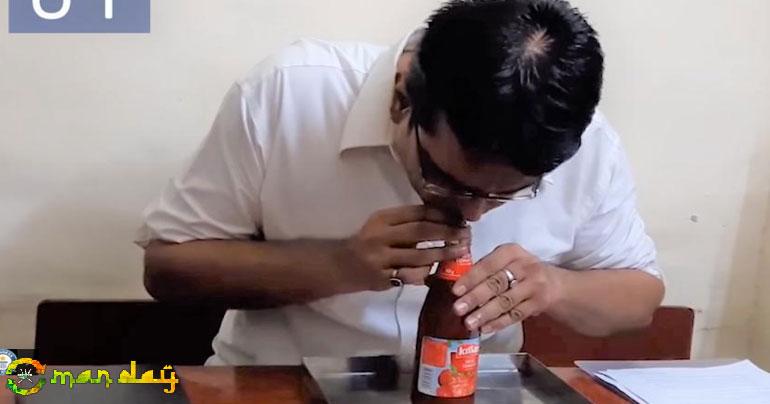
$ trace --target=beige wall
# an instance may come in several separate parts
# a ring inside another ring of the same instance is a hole
[[[764,248],[757,278],[759,288],[758,293],[757,304],[754,315],[753,331],[751,342],[751,349],[754,357],[758,362],[758,364],[766,369],[770,369],[770,242],[768,240],[770,225],[770,218],[765,227],[765,235]]]
[[[354,1],[268,0],[167,0],[153,2],[153,33],[149,35],[0,35],[0,253],[0,346],[31,347],[35,303],[46,297],[119,298],[142,297],[140,251],[130,243],[141,210],[201,140],[229,83],[268,53],[300,36],[392,42],[417,23],[440,2],[432,0]],[[768,204],[770,118],[764,115],[770,112],[770,2],[751,0],[575,0],[600,30],[608,57],[607,87],[602,107],[623,136],[637,175],[641,208],[656,239],[669,284],[667,303],[693,306],[698,312],[695,352],[699,356],[747,356],[752,345],[757,358],[770,366],[770,301],[763,302],[765,311],[754,310],[763,224]],[[770,280],[765,270],[765,298],[770,292]],[[0,6],[0,21],[7,21],[7,8]],[[754,336],[749,318],[756,313]]]
[[[706,0],[626,1],[580,0],[574,3],[585,9],[600,31],[608,58],[608,83],[603,108],[622,135],[635,168],[642,212],[659,247],[660,259],[670,283],[666,303],[691,306],[697,310],[695,352],[699,356],[745,356],[749,354],[756,300],[757,271],[770,184],[770,30],[770,3],[750,0]],[[770,349],[770,339],[753,339],[756,349],[764,345]],[[765,363],[770,369],[770,355],[766,355]]]

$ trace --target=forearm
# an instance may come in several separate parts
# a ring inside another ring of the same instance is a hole
[[[572,271],[555,268],[560,290],[559,298],[546,313],[555,319],[564,323],[582,334],[593,336],[604,336],[627,330],[643,328],[651,322],[653,313],[662,301],[665,289],[662,281],[648,274],[638,270],[598,270]]]
[[[222,305],[232,308],[265,308],[310,301],[342,293],[355,291],[344,279],[337,279],[335,267],[341,241],[321,241],[254,242],[250,241],[198,241],[179,244],[154,243],[145,251],[145,286],[151,295],[160,300],[180,301]]]

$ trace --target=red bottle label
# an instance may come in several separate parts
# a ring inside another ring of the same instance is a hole
[[[465,274],[470,271],[473,264],[470,254],[455,260],[441,262],[437,271],[437,274],[439,278],[451,281],[457,281]]]
[[[420,392],[430,396],[444,398],[453,398],[466,397],[475,393],[479,359],[479,338],[460,340],[449,340],[430,337],[423,337],[422,341],[418,373],[417,387]]]

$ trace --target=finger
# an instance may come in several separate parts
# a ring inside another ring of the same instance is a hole
[[[400,268],[398,271],[398,278],[402,280],[405,284],[414,285],[425,285],[425,280],[429,274],[432,266],[420,266],[422,267],[406,268]],[[389,270],[389,274],[393,274],[392,270]]]
[[[455,283],[453,290],[456,296],[461,296],[484,282],[494,274],[507,267],[516,275],[518,261],[524,261],[528,262],[536,259],[518,245],[512,244],[497,247],[494,251],[477,262],[469,272]]]
[[[385,224],[396,225],[405,223],[425,221],[451,224],[453,219],[447,214],[439,210],[421,205],[413,205],[384,209],[374,215]]]
[[[391,282],[391,278],[393,275],[393,269],[386,270],[372,271],[370,283],[370,290],[377,291],[386,291],[394,287]]]
[[[389,250],[387,258],[389,266],[398,268],[403,267],[413,267],[430,266],[434,263],[440,261],[453,260],[463,257],[469,253],[469,247],[465,245],[456,245],[447,247],[426,249],[402,248],[394,248]]]
[[[495,297],[501,294],[510,288],[510,283],[508,277],[504,271],[497,271],[487,278],[482,282],[474,287],[468,292],[459,298],[454,305],[455,314],[462,316],[485,304]]]
[[[455,227],[437,223],[422,221],[416,222],[406,223],[390,227],[386,231],[384,236],[386,241],[391,245],[413,246],[420,242],[437,240],[452,241],[466,244],[470,244],[471,233],[469,228]]]
[[[534,289],[530,283],[519,284],[505,292],[495,297],[466,317],[465,320],[466,327],[472,330],[477,329],[505,314],[513,310],[517,306],[533,296]]]
[[[519,323],[532,316],[538,315],[536,303],[531,300],[526,300],[518,305],[512,310],[489,322],[481,328],[482,333],[489,333],[499,331],[514,324]]]

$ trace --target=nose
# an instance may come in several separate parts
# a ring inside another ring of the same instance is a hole
[[[494,207],[486,201],[482,200],[469,200],[461,203],[460,206],[460,210],[464,219],[470,222],[475,222],[481,219],[483,215]]]

